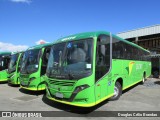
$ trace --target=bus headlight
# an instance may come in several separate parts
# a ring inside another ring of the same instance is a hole
[[[89,87],[89,85],[85,84],[86,85],[77,86],[74,91],[73,93],[77,93]]]
[[[83,90],[91,86],[87,85],[86,83],[85,85],[77,86],[71,96],[69,100],[71,102],[72,102],[78,93]]]

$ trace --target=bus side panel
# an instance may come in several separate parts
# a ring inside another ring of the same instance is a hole
[[[142,75],[143,71],[142,73],[143,69],[142,71],[142,63],[138,61],[132,60],[124,60],[124,64],[125,68],[123,68],[127,70],[127,74],[126,72],[125,76],[128,82],[127,81],[127,85],[126,85],[122,88],[124,89],[128,87],[141,80],[142,78],[143,73]]]
[[[120,78],[123,80],[123,84],[122,82],[123,86],[121,87],[125,87],[128,86],[131,82],[131,77],[129,77],[129,65],[128,67],[129,61],[128,60],[114,59],[112,61],[112,80],[114,80],[113,86],[114,86],[117,79]]]
[[[146,62],[146,77],[149,77],[151,74],[151,62],[147,61],[149,62]]]
[[[132,69],[131,72],[131,76],[134,76],[132,77],[132,81],[131,85],[141,80],[142,80],[143,72],[143,68],[142,70],[143,63],[142,63],[139,61],[133,61]]]
[[[45,82],[46,76],[44,75],[40,77],[40,82],[38,86],[39,89],[45,89]]]
[[[8,75],[6,70],[2,70],[4,71],[0,71],[0,81],[7,81],[7,77]]]
[[[135,64],[133,68],[133,73],[132,73],[135,77],[134,76],[133,83],[135,83],[141,81],[145,73],[145,77],[148,77],[150,74],[151,68],[149,64],[149,62],[143,61],[135,61]]]
[[[97,81],[97,83],[95,85],[95,94],[96,102],[101,99],[108,95],[109,94],[107,80],[108,82],[108,76],[106,76],[101,79],[102,80]]]

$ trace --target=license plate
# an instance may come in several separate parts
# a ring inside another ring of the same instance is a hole
[[[63,94],[61,93],[56,93],[55,96],[59,98],[63,98]]]

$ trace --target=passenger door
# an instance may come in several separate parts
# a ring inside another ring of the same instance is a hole
[[[110,52],[111,54],[110,48],[111,44],[110,43],[110,36],[106,35],[100,35],[97,40],[96,57],[95,75],[95,95],[96,101],[97,101],[106,96],[107,94],[107,90],[108,76],[106,76],[110,69],[111,63],[111,59]]]
[[[42,57],[41,71],[41,76],[45,75],[47,67],[49,55],[50,53],[50,47],[46,47],[44,50]]]

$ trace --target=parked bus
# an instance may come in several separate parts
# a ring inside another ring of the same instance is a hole
[[[19,78],[21,65],[22,57],[24,52],[14,52],[13,54],[12,52],[11,58],[8,69],[8,83],[14,85],[19,85],[20,83]]]
[[[109,98],[113,100],[117,100],[121,95],[122,91],[140,82],[144,82],[147,77],[151,75],[151,63],[147,56],[151,53],[150,52],[135,44],[118,37],[107,32],[92,32],[86,33],[77,34],[60,39],[55,42],[51,48],[46,75],[46,96],[51,100],[66,104],[77,106],[86,107],[90,107],[95,105]]]
[[[35,46],[29,48],[25,51],[22,59],[22,63],[20,73],[20,87],[24,89],[35,91],[43,90],[45,89],[44,80],[44,74],[45,76],[48,60],[51,44],[47,43],[45,44],[43,44]]]
[[[8,75],[7,71],[8,67],[8,62],[9,64],[11,52],[0,52],[0,82],[7,81],[7,77]]]

